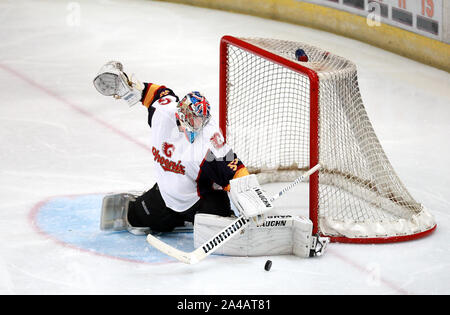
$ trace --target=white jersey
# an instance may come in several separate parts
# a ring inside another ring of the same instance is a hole
[[[213,119],[199,132],[193,143],[189,142],[184,133],[179,129],[175,115],[177,110],[178,98],[173,95],[167,95],[152,99],[149,121],[152,131],[151,135],[154,171],[159,189],[166,206],[177,212],[182,212],[193,206],[199,199],[203,191],[219,187],[224,187],[236,172],[240,163],[234,154],[225,143],[217,122]],[[213,159],[218,161],[209,161]]]

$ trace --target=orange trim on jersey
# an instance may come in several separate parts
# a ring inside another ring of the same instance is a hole
[[[149,83],[150,86],[147,91],[145,97],[143,101],[143,105],[148,108],[152,104],[155,97],[155,95],[157,91],[161,86],[155,84],[151,84]]]
[[[250,175],[250,174],[247,168],[243,166],[237,170],[233,178],[234,179]],[[230,191],[230,184],[228,184],[225,188],[224,186],[224,190],[228,192]]]
[[[248,170],[245,166],[242,166],[242,167],[238,169],[233,178],[234,179],[250,175],[250,174]]]

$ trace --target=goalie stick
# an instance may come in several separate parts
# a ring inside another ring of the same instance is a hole
[[[147,242],[160,251],[178,260],[187,264],[195,264],[202,260],[214,252],[228,241],[235,235],[236,235],[246,227],[249,221],[248,219],[243,216],[239,216],[238,218],[214,236],[192,252],[185,252],[177,249],[167,244],[156,237],[150,234],[147,235]],[[278,193],[273,196],[269,201],[272,202],[279,198],[298,184],[303,181],[322,167],[318,164],[312,168],[283,189]]]

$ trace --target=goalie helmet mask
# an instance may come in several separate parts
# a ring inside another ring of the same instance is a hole
[[[190,93],[189,93],[178,103],[176,116],[181,125],[186,136],[189,142],[192,143],[194,142],[196,137],[201,130],[207,125],[211,117],[210,112],[210,105],[206,98],[199,92],[195,91]]]

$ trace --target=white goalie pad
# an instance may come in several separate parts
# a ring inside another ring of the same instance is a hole
[[[241,214],[247,218],[262,216],[269,212],[274,208],[270,200],[259,184],[257,176],[253,174],[247,176],[241,177],[230,181],[230,190],[229,195],[231,200]]]
[[[93,81],[94,85],[98,92],[106,96],[113,96],[118,99],[124,99],[131,106],[140,101],[142,94],[143,86],[139,81],[133,82],[129,79],[123,71],[123,67],[121,63],[116,61],[110,61],[103,66]]]
[[[250,221],[249,225],[238,235],[235,236],[216,251],[216,254],[235,256],[260,256],[283,255],[295,255],[301,257],[319,256],[323,254],[328,243],[328,238],[320,238],[312,235],[313,224],[308,218],[297,216],[269,216],[264,223],[258,226]],[[212,237],[218,232],[231,223],[235,218],[218,216],[206,214],[197,214],[195,217],[194,230],[194,246],[198,247]]]

